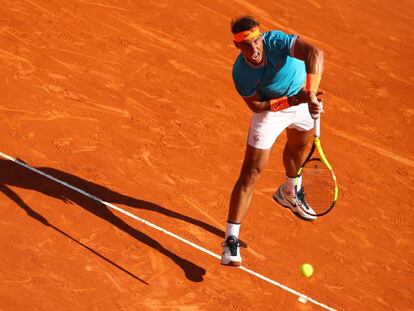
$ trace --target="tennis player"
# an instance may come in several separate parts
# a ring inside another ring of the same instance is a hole
[[[288,208],[300,218],[310,221],[317,218],[303,212],[298,206],[306,208],[312,213],[304,198],[303,187],[296,196],[294,186],[297,173],[306,156],[306,151],[314,121],[322,112],[322,103],[317,99],[319,85],[323,69],[323,51],[296,35],[288,34],[281,31],[260,32],[259,21],[249,16],[242,16],[231,22],[231,30],[235,47],[241,51],[234,63],[232,74],[236,90],[253,113],[247,139],[247,145],[240,175],[232,191],[228,215],[225,240],[222,244],[223,250],[221,261],[223,265],[240,266],[241,260],[238,237],[241,223],[250,204],[254,187],[269,158],[271,149],[278,136],[286,129],[287,141],[283,151],[283,162],[287,180],[273,193],[273,198],[281,205]]]

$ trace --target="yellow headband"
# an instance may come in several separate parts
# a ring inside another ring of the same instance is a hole
[[[240,42],[248,40],[251,40],[256,37],[260,35],[260,31],[258,26],[256,26],[251,29],[246,31],[239,32],[233,35],[234,41],[236,42]]]

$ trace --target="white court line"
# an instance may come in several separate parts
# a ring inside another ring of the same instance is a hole
[[[19,160],[0,152],[0,156],[41,175],[90,198],[104,205],[138,221],[146,225],[164,233],[213,257],[220,260],[222,258],[213,252],[200,246],[177,235],[139,217],[112,204],[104,201],[97,197],[85,191],[41,171]],[[303,303],[308,301],[325,309],[333,311],[336,310],[311,298],[284,285],[258,273],[245,267],[241,266],[238,268],[263,280],[297,296],[299,301]]]

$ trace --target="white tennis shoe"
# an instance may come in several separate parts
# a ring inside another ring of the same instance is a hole
[[[222,243],[223,251],[221,259],[221,263],[222,265],[235,266],[240,266],[242,260],[240,254],[240,245],[238,239],[234,236],[230,236]]]
[[[298,196],[295,195],[295,193],[286,193],[284,184],[282,184],[275,192],[273,195],[273,199],[278,203],[283,206],[290,209],[295,215],[304,220],[311,221],[317,219],[317,216],[313,216],[308,214],[315,214],[314,210],[305,202],[303,188],[298,192]],[[308,213],[306,213],[301,209],[305,209]]]

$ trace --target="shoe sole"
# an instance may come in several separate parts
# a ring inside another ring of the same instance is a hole
[[[279,201],[275,192],[273,195],[273,198],[276,202],[277,203],[283,207],[289,209],[294,215],[302,220],[306,221],[311,222],[317,218],[311,219],[303,217],[302,215],[297,212],[293,210],[292,209],[289,205],[286,205]]]
[[[225,263],[221,262],[221,265],[230,266],[237,267],[241,266],[241,262],[233,261],[228,262],[230,263]]]

